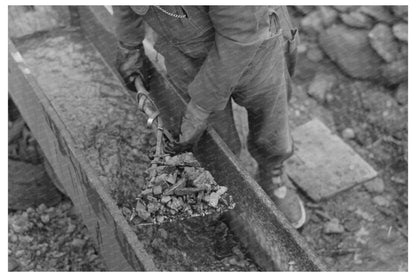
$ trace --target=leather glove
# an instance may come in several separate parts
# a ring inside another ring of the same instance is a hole
[[[128,89],[132,91],[136,91],[134,83],[135,78],[140,77],[145,87],[147,88],[147,83],[148,71],[149,65],[148,67],[146,56],[145,58],[143,43],[136,46],[128,46],[119,41],[119,45],[115,64],[117,69],[124,81]]]
[[[206,129],[208,125],[208,119],[211,113],[211,112],[206,110],[199,106],[191,100],[188,104],[184,115],[181,122],[181,132],[179,138],[179,142],[169,143],[165,149],[167,153],[176,154],[192,150],[193,146],[197,143]]]

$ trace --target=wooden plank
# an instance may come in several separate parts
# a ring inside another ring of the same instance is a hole
[[[200,162],[211,171],[217,182],[228,186],[237,204],[235,211],[228,214],[230,224],[239,237],[247,243],[254,259],[260,265],[268,270],[294,270],[305,271],[326,270],[325,266],[313,252],[306,242],[277,209],[270,199],[259,186],[242,167],[238,160],[219,136],[211,127],[202,138],[198,146],[196,154]],[[80,7],[81,21],[82,26],[88,37],[102,54],[107,63],[111,66],[114,54],[110,53],[111,45],[115,45],[115,37],[101,26],[99,22],[112,20],[111,16],[105,9]],[[170,83],[168,79],[164,78],[161,74],[154,74],[151,84],[151,93],[159,107],[174,107],[174,109],[162,109],[163,118],[171,119],[179,117],[179,112],[185,108],[185,101]],[[149,54],[151,49],[146,49]],[[160,64],[158,68],[164,68]],[[100,17],[98,21],[95,17]]]
[[[348,145],[339,138],[336,134],[332,134],[330,130],[318,119],[315,119],[295,129],[292,134],[295,142],[296,148],[295,154],[288,160],[287,165],[288,173],[291,179],[315,201],[329,198],[340,192],[348,189],[357,184],[361,184],[374,178],[377,176],[377,172],[366,162]]]
[[[38,84],[30,69],[26,65],[22,56],[16,49],[14,45],[9,40],[9,91],[11,96],[44,152],[61,183],[65,186],[65,190],[71,198],[81,215],[109,269],[117,271],[124,270],[157,270],[152,259],[144,250],[143,246],[129,226],[118,208],[109,194],[108,187],[97,174],[86,159],[85,152],[75,140],[74,134],[65,122],[64,116],[56,111],[57,106],[52,105],[51,100],[45,94]],[[52,78],[51,82],[57,82]]]

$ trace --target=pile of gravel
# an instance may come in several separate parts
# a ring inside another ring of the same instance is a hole
[[[48,207],[42,204],[35,208],[31,207],[24,211],[9,212],[8,219],[8,243],[9,271],[105,271],[106,269],[101,258],[95,249],[92,240],[88,237],[86,228],[76,213],[72,204],[69,200],[64,200],[54,207]]]
[[[137,199],[136,207],[132,213],[124,208],[122,213],[131,215],[129,220],[133,220],[136,214],[144,224],[159,223],[174,221],[197,216],[206,215],[214,213],[220,213],[234,208],[235,206],[232,196],[227,193],[228,188],[217,184],[210,172],[204,169],[195,158],[191,152],[173,156],[166,156],[160,159],[155,158],[146,172],[146,187],[141,192]]]

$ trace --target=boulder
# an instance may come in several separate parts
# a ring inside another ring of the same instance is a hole
[[[390,24],[394,22],[395,20],[394,16],[393,15],[386,6],[362,6],[357,10],[360,12],[368,15],[375,19],[376,21]]]
[[[296,8],[296,10],[300,12],[301,14],[306,15],[313,11],[315,8],[315,6],[307,6],[297,5]]]
[[[319,34],[319,42],[321,47],[324,51],[344,72],[352,77],[363,79],[380,80],[380,68],[383,63],[383,61],[372,48],[367,37],[369,32],[367,30],[351,28],[343,25],[334,25]]]
[[[391,28],[387,24],[380,23],[375,26],[368,35],[370,43],[373,48],[385,61],[389,63],[397,59],[399,55],[400,46],[398,42],[396,41]]]
[[[403,5],[399,6],[392,6],[391,9],[393,13],[398,19],[408,21],[408,6],[404,6]]]
[[[340,12],[348,12],[353,10],[357,8],[355,7],[350,5],[348,6],[336,5],[338,6],[332,6],[334,9]]]
[[[322,20],[320,11],[316,10],[314,10],[302,19],[300,23],[302,31],[309,33],[314,33],[318,32],[319,33],[322,29],[323,31],[323,20]]]
[[[395,61],[389,64],[387,64],[383,65],[382,70],[382,75],[385,79],[389,85],[393,85],[402,83],[403,82],[407,82],[408,78],[408,65],[407,60],[401,59],[402,60]]]
[[[342,21],[347,25],[352,27],[357,28],[371,29],[374,23],[373,19],[367,15],[359,12],[358,11],[354,11],[350,13],[344,13],[340,15]]]
[[[338,16],[338,12],[332,8],[327,6],[319,6],[318,9],[321,15],[322,21],[324,26],[327,27],[331,26],[334,23]]]
[[[393,31],[394,36],[398,39],[405,42],[408,42],[408,24],[406,23],[401,22],[394,25],[392,29]]]

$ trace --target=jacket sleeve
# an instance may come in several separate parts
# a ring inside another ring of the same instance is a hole
[[[124,46],[129,46],[133,47],[139,45],[143,41],[145,34],[143,18],[132,10],[130,6],[113,6],[114,17],[115,21],[115,30],[118,41],[122,42]]]
[[[215,42],[199,71],[189,86],[188,91],[194,102],[203,108],[210,111],[223,110],[227,103],[232,92],[248,65],[252,60],[258,48],[262,42],[270,36],[268,10],[267,6],[260,7],[250,6],[246,6],[242,7],[236,6],[229,7],[225,6],[211,6],[209,13],[215,32]]]

